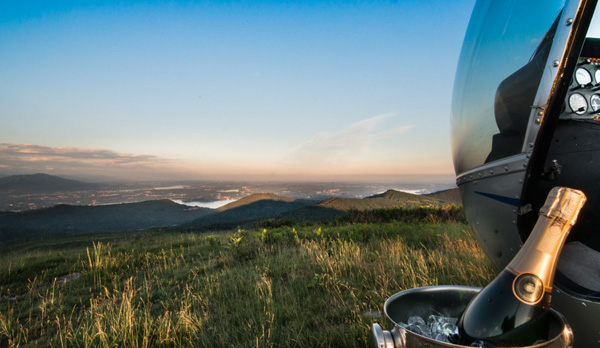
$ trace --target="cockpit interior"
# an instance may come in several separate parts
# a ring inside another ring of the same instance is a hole
[[[600,214],[597,208],[600,203],[600,181],[594,174],[600,172],[600,39],[587,37],[569,86],[567,94],[561,107],[561,112],[547,156],[542,174],[543,178],[539,180],[535,201],[531,204],[535,207],[543,204],[543,194],[555,186],[563,186],[575,188],[587,193],[587,202],[581,212],[577,222],[571,232],[562,252],[555,280],[566,291],[570,291],[586,298],[600,300],[600,234],[597,229],[600,224]],[[530,220],[525,226],[532,225]]]

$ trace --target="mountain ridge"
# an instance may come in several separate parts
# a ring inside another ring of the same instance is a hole
[[[179,204],[167,199],[128,203],[93,206],[82,206],[63,204],[20,212],[7,212],[0,214],[0,241],[4,241],[27,238],[33,238],[52,235],[61,235],[103,231],[104,232],[132,230],[179,225],[187,221],[191,221],[201,216],[211,213],[212,209],[204,208],[192,208]]]
[[[411,208],[423,206],[429,206],[434,207],[453,203],[446,200],[441,200],[435,197],[413,194],[390,189],[383,193],[374,195],[360,199],[358,198],[332,198],[324,200],[318,203],[319,206],[345,211],[352,210],[366,210],[375,209],[396,208],[400,207],[405,208]]]
[[[174,202],[168,199],[106,205],[84,206],[61,204],[50,207],[19,212],[0,212],[0,242],[9,240],[66,234],[107,231],[123,231],[159,227],[180,227],[184,230],[195,231],[224,230],[239,227],[251,227],[260,222],[269,220],[307,222],[330,221],[347,214],[352,210],[368,210],[398,208],[433,207],[441,207],[453,204],[460,205],[460,196],[457,188],[426,195],[419,195],[393,190],[363,198],[343,198],[335,197],[322,200],[312,200],[292,198],[271,193],[255,193],[216,209],[200,208],[192,208]],[[49,179],[44,174],[41,179]],[[71,180],[64,179],[71,185]]]
[[[8,192],[31,193],[39,193],[67,191],[79,191],[97,189],[101,185],[75,180],[67,179],[57,176],[41,173],[36,174],[14,175],[4,177],[0,177],[0,191]]]
[[[284,213],[290,211],[313,205],[317,202],[313,201],[282,196],[270,193],[257,193],[242,198],[235,202],[230,203],[220,208],[216,209],[214,213],[185,224],[187,226],[192,226],[204,230],[226,229],[233,228],[237,226],[251,224],[258,221],[271,218],[275,218]]]
[[[458,194],[452,194],[451,191],[456,189],[445,190],[450,192],[443,195],[444,199],[439,199],[434,196],[418,195],[390,189],[383,193],[363,198],[345,198],[333,197],[318,201],[313,201],[280,196],[269,193],[259,193],[248,196],[224,206],[214,213],[200,218],[185,225],[202,230],[213,230],[238,227],[247,225],[268,219],[281,220],[291,220],[299,222],[331,221],[346,214],[351,210],[366,210],[400,208],[433,207],[443,207],[451,204],[460,205],[460,201],[453,198],[460,198]]]
[[[251,204],[258,201],[265,200],[275,201],[282,202],[287,202],[289,203],[302,200],[294,198],[277,195],[273,193],[255,193],[248,196],[243,197],[233,202],[227,204],[215,210],[220,211],[224,211],[240,207],[244,205]]]

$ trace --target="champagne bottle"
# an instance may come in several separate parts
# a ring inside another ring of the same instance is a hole
[[[495,346],[525,346],[541,339],[547,339],[547,328],[543,320],[549,309],[554,276],[558,259],[566,238],[578,214],[586,199],[583,192],[563,187],[555,187],[550,192],[544,205],[540,210],[537,223],[522,248],[501,273],[477,295],[472,299],[458,320],[459,336],[456,343],[469,345],[476,340],[487,342]]]

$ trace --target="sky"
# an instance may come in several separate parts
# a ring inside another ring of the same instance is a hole
[[[0,175],[43,173],[69,176],[148,180],[183,179],[350,180],[432,175],[454,178],[450,147],[450,101],[458,58],[474,0],[312,2],[280,1],[22,1],[2,0],[0,8]]]

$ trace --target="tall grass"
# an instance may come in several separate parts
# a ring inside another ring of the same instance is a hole
[[[337,226],[301,226],[208,235],[179,234],[151,235],[141,239],[125,238],[85,245],[70,245],[63,249],[56,245],[50,250],[7,253],[0,257],[0,347],[230,347],[362,347],[367,345],[369,325],[374,321],[382,323],[386,320],[377,316],[387,298],[398,291],[414,287],[443,284],[484,285],[492,279],[493,271],[473,238],[462,230],[468,228],[462,224],[435,223],[409,224],[392,222],[376,224],[344,224]],[[56,282],[57,277],[78,272],[82,276],[63,285]]]

